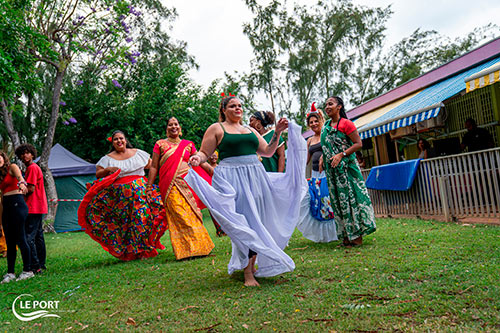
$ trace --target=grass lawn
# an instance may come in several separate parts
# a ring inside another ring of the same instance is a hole
[[[170,331],[302,331],[313,332],[336,331],[344,332],[389,331],[500,331],[500,227],[479,225],[461,225],[411,219],[377,219],[378,231],[366,238],[364,246],[350,249],[339,247],[339,243],[317,244],[303,238],[299,231],[295,232],[286,251],[296,263],[296,271],[278,277],[258,279],[262,287],[244,288],[242,271],[228,277],[227,266],[230,256],[231,246],[229,237],[217,238],[212,222],[205,223],[216,246],[210,257],[176,262],[167,235],[162,239],[167,248],[155,258],[130,262],[121,262],[107,253],[83,232],[46,235],[48,255],[46,273],[29,280],[0,285],[0,331],[27,329],[42,331],[107,331],[111,330]],[[12,307],[13,299],[24,293],[33,295],[32,300],[59,301],[57,313],[61,318],[42,318],[24,323],[13,316]],[[6,273],[6,259],[1,259],[1,275]],[[19,256],[16,272],[22,270]]]

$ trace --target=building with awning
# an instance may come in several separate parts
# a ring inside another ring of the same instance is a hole
[[[413,93],[405,97],[399,99],[395,101],[376,109],[354,120],[354,123],[358,129],[358,130],[366,125],[375,121],[380,118],[393,109],[401,104],[417,95],[421,90]],[[369,137],[366,135],[361,138],[365,139]]]
[[[370,166],[395,162],[405,159],[417,158],[418,154],[416,143],[419,138],[424,138],[434,143],[435,153],[441,156],[460,152],[461,138],[466,131],[464,127],[465,119],[474,118],[478,125],[487,129],[495,138],[495,143],[498,147],[500,139],[500,82],[499,78],[500,68],[500,37],[475,49],[394,89],[348,111],[348,117],[354,120],[364,144],[364,155],[369,157]]]
[[[495,83],[500,81],[500,63],[497,63],[477,73],[465,78],[466,88],[466,92],[468,93],[476,89],[484,87]]]

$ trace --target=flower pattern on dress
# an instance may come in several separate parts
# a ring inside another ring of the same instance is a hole
[[[312,178],[309,182],[310,206],[310,212],[312,216],[316,219],[321,222],[330,220],[334,218],[334,214],[330,202],[326,177],[321,178]]]
[[[86,208],[86,220],[81,223],[87,233],[112,255],[122,260],[130,260],[157,256],[157,249],[165,249],[160,240],[167,228],[164,209],[159,190],[157,186],[153,186],[153,193],[150,199],[146,200],[146,181],[142,177],[125,184],[111,184],[100,191],[91,199]],[[100,179],[86,185],[88,189],[104,180]]]

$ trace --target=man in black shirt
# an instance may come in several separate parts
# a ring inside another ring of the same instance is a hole
[[[467,128],[467,132],[463,137],[461,146],[463,151],[467,147],[469,152],[477,151],[495,147],[494,146],[493,138],[489,132],[486,129],[477,127],[475,120],[469,117],[465,122],[465,127]]]

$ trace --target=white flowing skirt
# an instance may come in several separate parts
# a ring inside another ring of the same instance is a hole
[[[288,140],[288,159],[285,173],[267,173],[256,155],[248,155],[225,158],[215,169],[211,186],[191,169],[185,179],[209,210],[224,232],[232,239],[232,256],[228,266],[228,273],[232,274],[235,270],[241,270],[248,266],[249,258],[249,250],[256,252],[258,269],[254,276],[261,277],[275,276],[285,272],[293,271],[295,265],[293,261],[283,250],[287,245],[299,219],[301,201],[307,191],[307,183],[305,179],[306,144],[301,135],[301,128],[290,121]]]
[[[334,219],[320,221],[311,215],[310,210],[311,203],[310,205],[311,196],[308,190],[301,203],[300,210],[300,216],[297,228],[303,235],[305,238],[317,243],[325,243],[338,240],[336,229],[336,224]],[[320,173],[316,171],[312,171],[311,179],[324,179],[325,175],[324,171]]]

